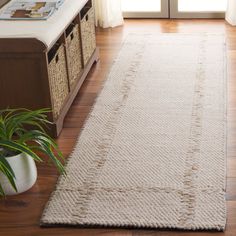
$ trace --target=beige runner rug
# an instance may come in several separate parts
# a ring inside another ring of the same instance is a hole
[[[74,151],[69,160],[66,168],[68,175],[60,178],[55,191],[52,195],[46,207],[41,220],[42,225],[106,226],[117,227],[172,228],[190,230],[224,230],[226,222],[225,191],[226,131],[226,105],[225,50],[224,39],[223,35],[185,34],[170,34],[150,35],[129,35],[124,44],[113,66],[103,89],[97,100],[80,136]]]

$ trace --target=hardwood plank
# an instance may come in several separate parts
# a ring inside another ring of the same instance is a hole
[[[57,228],[39,228],[39,220],[45,204],[54,188],[58,175],[56,170],[51,166],[47,166],[43,164],[38,165],[38,170],[39,176],[36,185],[28,192],[17,196],[9,197],[5,200],[0,200],[0,235],[7,236],[49,236],[53,235],[62,236],[93,236],[97,235],[102,236],[145,236],[149,235],[154,236],[211,236],[215,234],[218,236],[236,236],[236,79],[236,27],[231,27],[222,20],[154,20],[144,19],[142,20],[126,20],[125,26],[112,29],[97,29],[97,42],[100,49],[100,61],[94,65],[66,117],[64,127],[60,136],[57,141],[65,156],[68,156],[72,151],[78,136],[100,90],[112,65],[113,60],[116,56],[126,36],[130,33],[148,33],[152,34],[169,33],[216,33],[225,34],[227,41],[228,69],[228,128],[228,145],[227,149],[228,153],[227,169],[228,173],[227,186],[227,203],[228,215],[227,228],[225,232],[186,232],[176,231],[146,230],[98,229],[86,229],[55,227]]]

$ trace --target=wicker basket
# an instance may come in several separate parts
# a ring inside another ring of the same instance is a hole
[[[48,67],[49,77],[50,88],[51,92],[52,108],[54,119],[58,119],[57,118],[60,113],[62,107],[69,92],[68,82],[66,64],[65,49],[63,45],[61,45],[58,49],[57,53],[55,55],[51,61]]]
[[[82,70],[82,57],[81,53],[80,44],[79,27],[77,23],[76,25],[74,25],[73,29],[66,38],[67,56],[68,65],[69,79],[70,88],[74,88],[73,87],[75,83],[79,78],[79,76]]]
[[[88,62],[94,51],[96,47],[95,28],[95,24],[94,11],[92,7],[83,18],[82,20],[81,18],[81,28],[82,42],[83,58],[84,64],[85,66]]]

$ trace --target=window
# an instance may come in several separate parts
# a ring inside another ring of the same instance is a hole
[[[223,18],[227,7],[227,0],[122,0],[122,8],[124,17],[157,18]]]

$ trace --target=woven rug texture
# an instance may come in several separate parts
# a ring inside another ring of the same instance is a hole
[[[147,34],[139,35],[131,34],[126,39],[112,67],[107,80],[87,120],[81,133],[76,146],[66,166],[67,176],[61,176],[53,193],[43,213],[41,225],[105,226],[114,227],[159,228],[169,228],[189,230],[224,230],[226,222],[225,184],[226,174],[226,84],[225,39],[223,35],[205,34],[165,34],[153,35]]]

